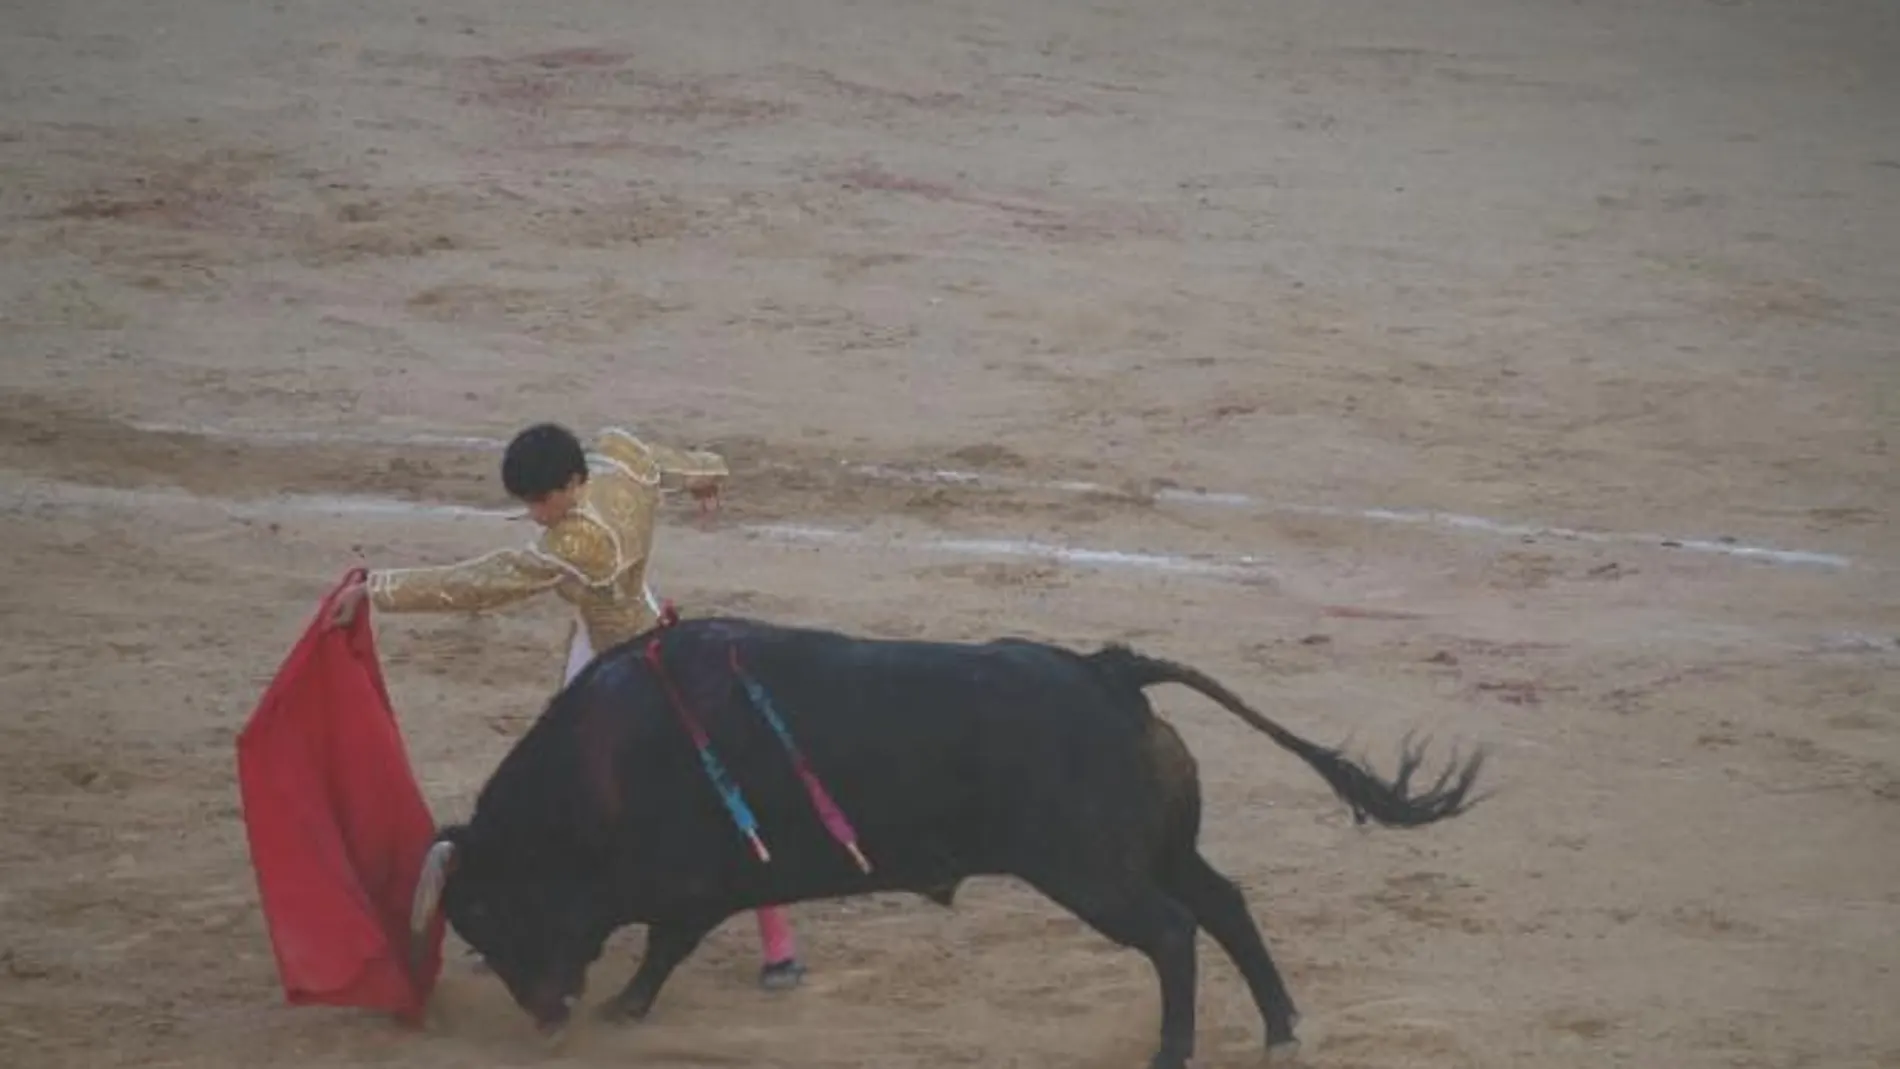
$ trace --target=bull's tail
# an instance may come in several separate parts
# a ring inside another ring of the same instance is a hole
[[[1162,683],[1179,683],[1203,694],[1302,759],[1318,773],[1351,809],[1356,823],[1363,824],[1368,818],[1388,826],[1417,826],[1436,822],[1464,812],[1484,796],[1471,793],[1486,755],[1481,748],[1462,762],[1456,753],[1434,783],[1413,795],[1411,778],[1420,766],[1426,746],[1403,745],[1396,776],[1388,782],[1338,750],[1318,745],[1280,726],[1203,672],[1176,662],[1148,657],[1117,644],[1091,655],[1096,664],[1139,689]]]

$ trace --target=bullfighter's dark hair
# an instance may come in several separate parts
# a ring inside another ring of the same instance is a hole
[[[578,475],[584,481],[589,474],[584,449],[576,436],[566,428],[554,423],[540,423],[520,431],[506,447],[501,467],[503,487],[514,498],[525,501],[535,501],[564,488]]]

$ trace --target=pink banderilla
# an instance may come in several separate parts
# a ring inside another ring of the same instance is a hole
[[[731,667],[739,679],[753,705],[770,724],[788,753],[822,822],[831,834],[850,854],[862,872],[869,874],[872,866],[859,848],[857,833],[826,790],[795,743],[762,685],[744,671],[735,646],[730,653]]]

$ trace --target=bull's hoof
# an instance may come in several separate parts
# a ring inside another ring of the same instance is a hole
[[[1266,1061],[1272,1065],[1284,1065],[1293,1063],[1298,1060],[1301,1044],[1298,1039],[1287,1039],[1268,1044],[1266,1051]]]
[[[759,982],[761,987],[769,991],[782,991],[799,987],[807,969],[796,957],[782,961],[766,964],[761,969]]]
[[[649,1013],[651,1006],[650,1001],[629,999],[617,997],[604,1002],[594,1010],[595,1019],[603,1023],[613,1025],[621,1025],[633,1023],[644,1019]]]

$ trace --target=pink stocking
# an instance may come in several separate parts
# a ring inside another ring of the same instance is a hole
[[[780,907],[769,907],[755,911],[761,938],[763,959],[766,965],[776,964],[793,959],[796,955],[795,938],[791,927]]]

